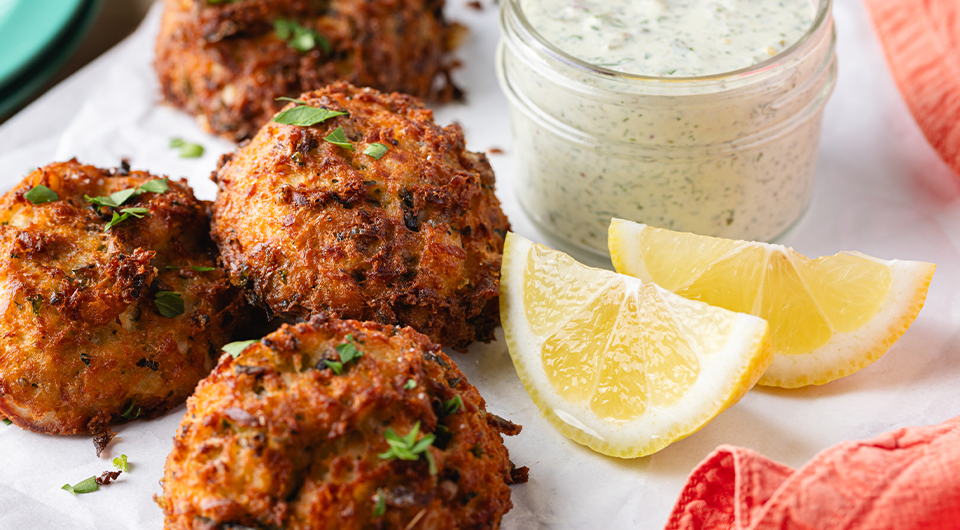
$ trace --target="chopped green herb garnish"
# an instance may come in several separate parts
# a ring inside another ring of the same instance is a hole
[[[230,343],[223,346],[222,349],[225,352],[231,355],[234,359],[238,358],[241,353],[248,347],[253,344],[259,342],[259,340],[249,340],[245,341],[239,341]]]
[[[373,517],[380,517],[384,515],[386,510],[385,497],[382,488],[378,488],[376,495],[377,499],[373,512]]]
[[[298,105],[306,105],[308,104],[304,101],[292,98],[286,97],[278,97],[274,99],[276,100],[274,101],[283,101],[290,102],[294,103]]]
[[[378,160],[384,156],[387,152],[389,147],[384,144],[380,143],[372,143],[365,149],[363,153],[374,158]]]
[[[162,194],[169,190],[169,186],[167,178],[162,178],[160,179],[155,179],[147,182],[137,188],[138,192],[137,194],[148,192]]]
[[[119,208],[131,198],[147,192],[164,194],[169,189],[168,182],[166,178],[150,180],[139,187],[125,189],[113,193],[109,196],[92,197],[85,195],[85,200],[98,206],[103,207]]]
[[[179,154],[180,158],[198,158],[202,156],[204,152],[204,149],[202,145],[195,143],[188,142],[180,138],[173,138],[170,142],[170,147],[174,149],[179,149],[180,153]]]
[[[378,455],[380,459],[388,460],[393,459],[397,459],[411,461],[418,460],[422,453],[428,461],[431,475],[436,475],[437,472],[434,460],[428,449],[435,440],[435,436],[431,434],[424,435],[419,441],[415,440],[419,432],[420,422],[418,421],[406,436],[400,437],[392,428],[388,428],[384,433],[384,437],[391,448],[387,451]]]
[[[155,305],[160,313],[167,318],[174,318],[184,313],[184,302],[181,294],[173,291],[158,291],[155,297]]]
[[[137,400],[133,399],[127,409],[122,412],[121,415],[124,418],[130,420],[137,418],[141,414],[142,408],[136,405],[136,401]]]
[[[341,375],[345,365],[356,360],[364,354],[357,349],[353,341],[353,335],[349,334],[346,338],[347,342],[339,345],[335,347],[340,357],[340,361],[335,361],[327,359],[324,361],[327,367],[337,375]]]
[[[323,35],[312,29],[303,26],[293,20],[287,19],[278,19],[274,21],[274,29],[277,36],[291,47],[300,52],[307,52],[319,46],[325,53],[329,53],[331,49],[330,43]]]
[[[134,208],[124,208],[120,210],[121,214],[114,212],[111,221],[106,225],[105,230],[108,230],[130,218],[132,216],[138,218],[142,218],[149,213],[149,209],[145,208],[138,207]]]
[[[337,129],[324,138],[326,141],[343,148],[351,151],[355,151],[355,149],[346,136],[341,126],[337,128]]]
[[[120,456],[113,459],[112,462],[113,466],[123,472],[128,472],[128,460],[127,455],[121,454]]]
[[[407,390],[409,390],[413,389],[417,387],[417,382],[413,379],[408,379],[404,385],[403,388]]]
[[[323,122],[331,118],[348,114],[345,112],[333,111],[326,109],[307,106],[299,106],[282,111],[273,118],[274,122],[287,125],[304,126],[312,126]]]
[[[217,270],[216,267],[195,266],[191,266],[192,269],[198,272],[208,272]]]
[[[449,415],[454,414],[460,411],[463,407],[463,403],[461,398],[458,394],[451,399],[444,402],[444,410],[445,414]]]
[[[13,423],[11,420],[4,418],[2,421],[4,425],[8,426],[12,424]]]
[[[341,375],[343,370],[343,362],[334,361],[327,359],[323,361],[327,367],[336,375]]]
[[[40,309],[42,308],[43,298],[39,294],[27,298],[31,302],[31,306],[35,316],[40,317]]]
[[[75,495],[90,493],[98,490],[99,488],[95,475],[72,486],[69,484],[65,484],[61,489],[65,490]]]
[[[45,186],[41,185],[37,185],[24,194],[24,198],[36,205],[59,201],[59,197],[57,193]]]

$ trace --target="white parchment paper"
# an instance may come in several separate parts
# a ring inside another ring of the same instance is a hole
[[[649,457],[627,461],[601,456],[564,438],[541,418],[516,376],[503,341],[474,346],[468,355],[452,354],[494,412],[524,426],[522,434],[506,442],[515,463],[530,466],[530,483],[513,487],[513,510],[502,520],[504,529],[661,529],[690,470],[720,443],[746,446],[792,466],[801,466],[819,451],[844,440],[868,438],[898,427],[937,423],[960,413],[960,303],[960,178],[950,173],[921,136],[892,81],[860,0],[838,0],[835,9],[840,69],[838,86],[826,110],[816,190],[810,210],[783,242],[812,257],[853,249],[880,257],[932,261],[939,265],[924,309],[911,329],[881,360],[853,376],[819,387],[791,391],[756,389],[701,431]],[[213,199],[216,187],[207,179],[219,155],[234,148],[231,143],[203,134],[190,117],[162,105],[152,67],[153,41],[160,21],[157,5],[132,37],[57,87],[0,127],[0,191],[6,191],[34,167],[75,157],[85,163],[114,167],[126,156],[135,168],[188,179],[201,198]],[[96,459],[90,437],[51,437],[0,425],[0,529],[161,529],[163,516],[151,497],[160,491],[163,464],[184,409],[180,407],[162,419],[125,424],[102,458]],[[468,8],[465,0],[448,0],[449,17],[467,24],[472,32],[460,53],[464,66],[457,77],[468,93],[467,103],[437,108],[438,123],[461,122],[472,150],[504,149],[505,154],[490,156],[498,177],[498,194],[515,231],[535,240],[543,240],[520,210],[513,191],[507,104],[494,79],[493,53],[498,35],[496,6],[487,0],[482,11]],[[111,457],[127,453],[132,467],[120,480],[96,493],[75,497],[59,488],[111,468]],[[208,149],[201,159],[184,160],[166,146],[173,136],[200,143]]]

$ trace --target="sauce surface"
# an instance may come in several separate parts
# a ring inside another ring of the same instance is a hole
[[[520,0],[522,10],[536,31],[566,53],[591,64],[626,73],[641,75],[682,77],[712,75],[745,68],[769,59],[795,44],[811,28],[817,9],[812,0]]]

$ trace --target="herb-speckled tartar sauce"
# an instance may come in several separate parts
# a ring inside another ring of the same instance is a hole
[[[812,29],[818,8],[809,0],[502,0],[503,43],[497,63],[501,84],[511,103],[514,166],[519,201],[531,218],[564,250],[580,249],[607,255],[607,227],[614,216],[662,227],[724,237],[769,240],[785,232],[802,214],[811,196],[823,106],[836,80],[832,17],[819,22],[807,43],[777,57],[770,66],[735,76],[690,79],[749,67],[786,51]],[[594,65],[630,74],[621,77],[569,63],[542,51],[514,16],[522,10],[530,26],[557,49]]]
[[[520,5],[534,29],[550,42],[566,53],[591,64],[626,73],[651,76],[703,76],[739,70],[770,59],[798,41],[810,28],[816,12],[811,0],[523,0]]]

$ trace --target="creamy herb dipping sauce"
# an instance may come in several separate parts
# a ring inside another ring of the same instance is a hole
[[[521,6],[532,26],[547,40],[566,53],[591,64],[626,73],[651,76],[700,76],[728,72],[748,67],[771,58],[797,42],[810,28],[815,15],[815,7],[810,0],[521,0]]]
[[[666,228],[737,239],[770,240],[782,234],[802,215],[812,194],[823,105],[833,89],[836,74],[835,43],[829,0],[761,0],[501,0],[502,45],[498,57],[498,77],[511,105],[515,181],[520,204],[556,247],[572,252],[582,250],[607,255],[607,228],[612,216]],[[571,63],[542,45],[528,27],[558,50],[595,65],[624,72],[623,77]],[[731,76],[699,77],[747,68],[776,56],[770,65]],[[792,49],[809,31],[810,37]]]

